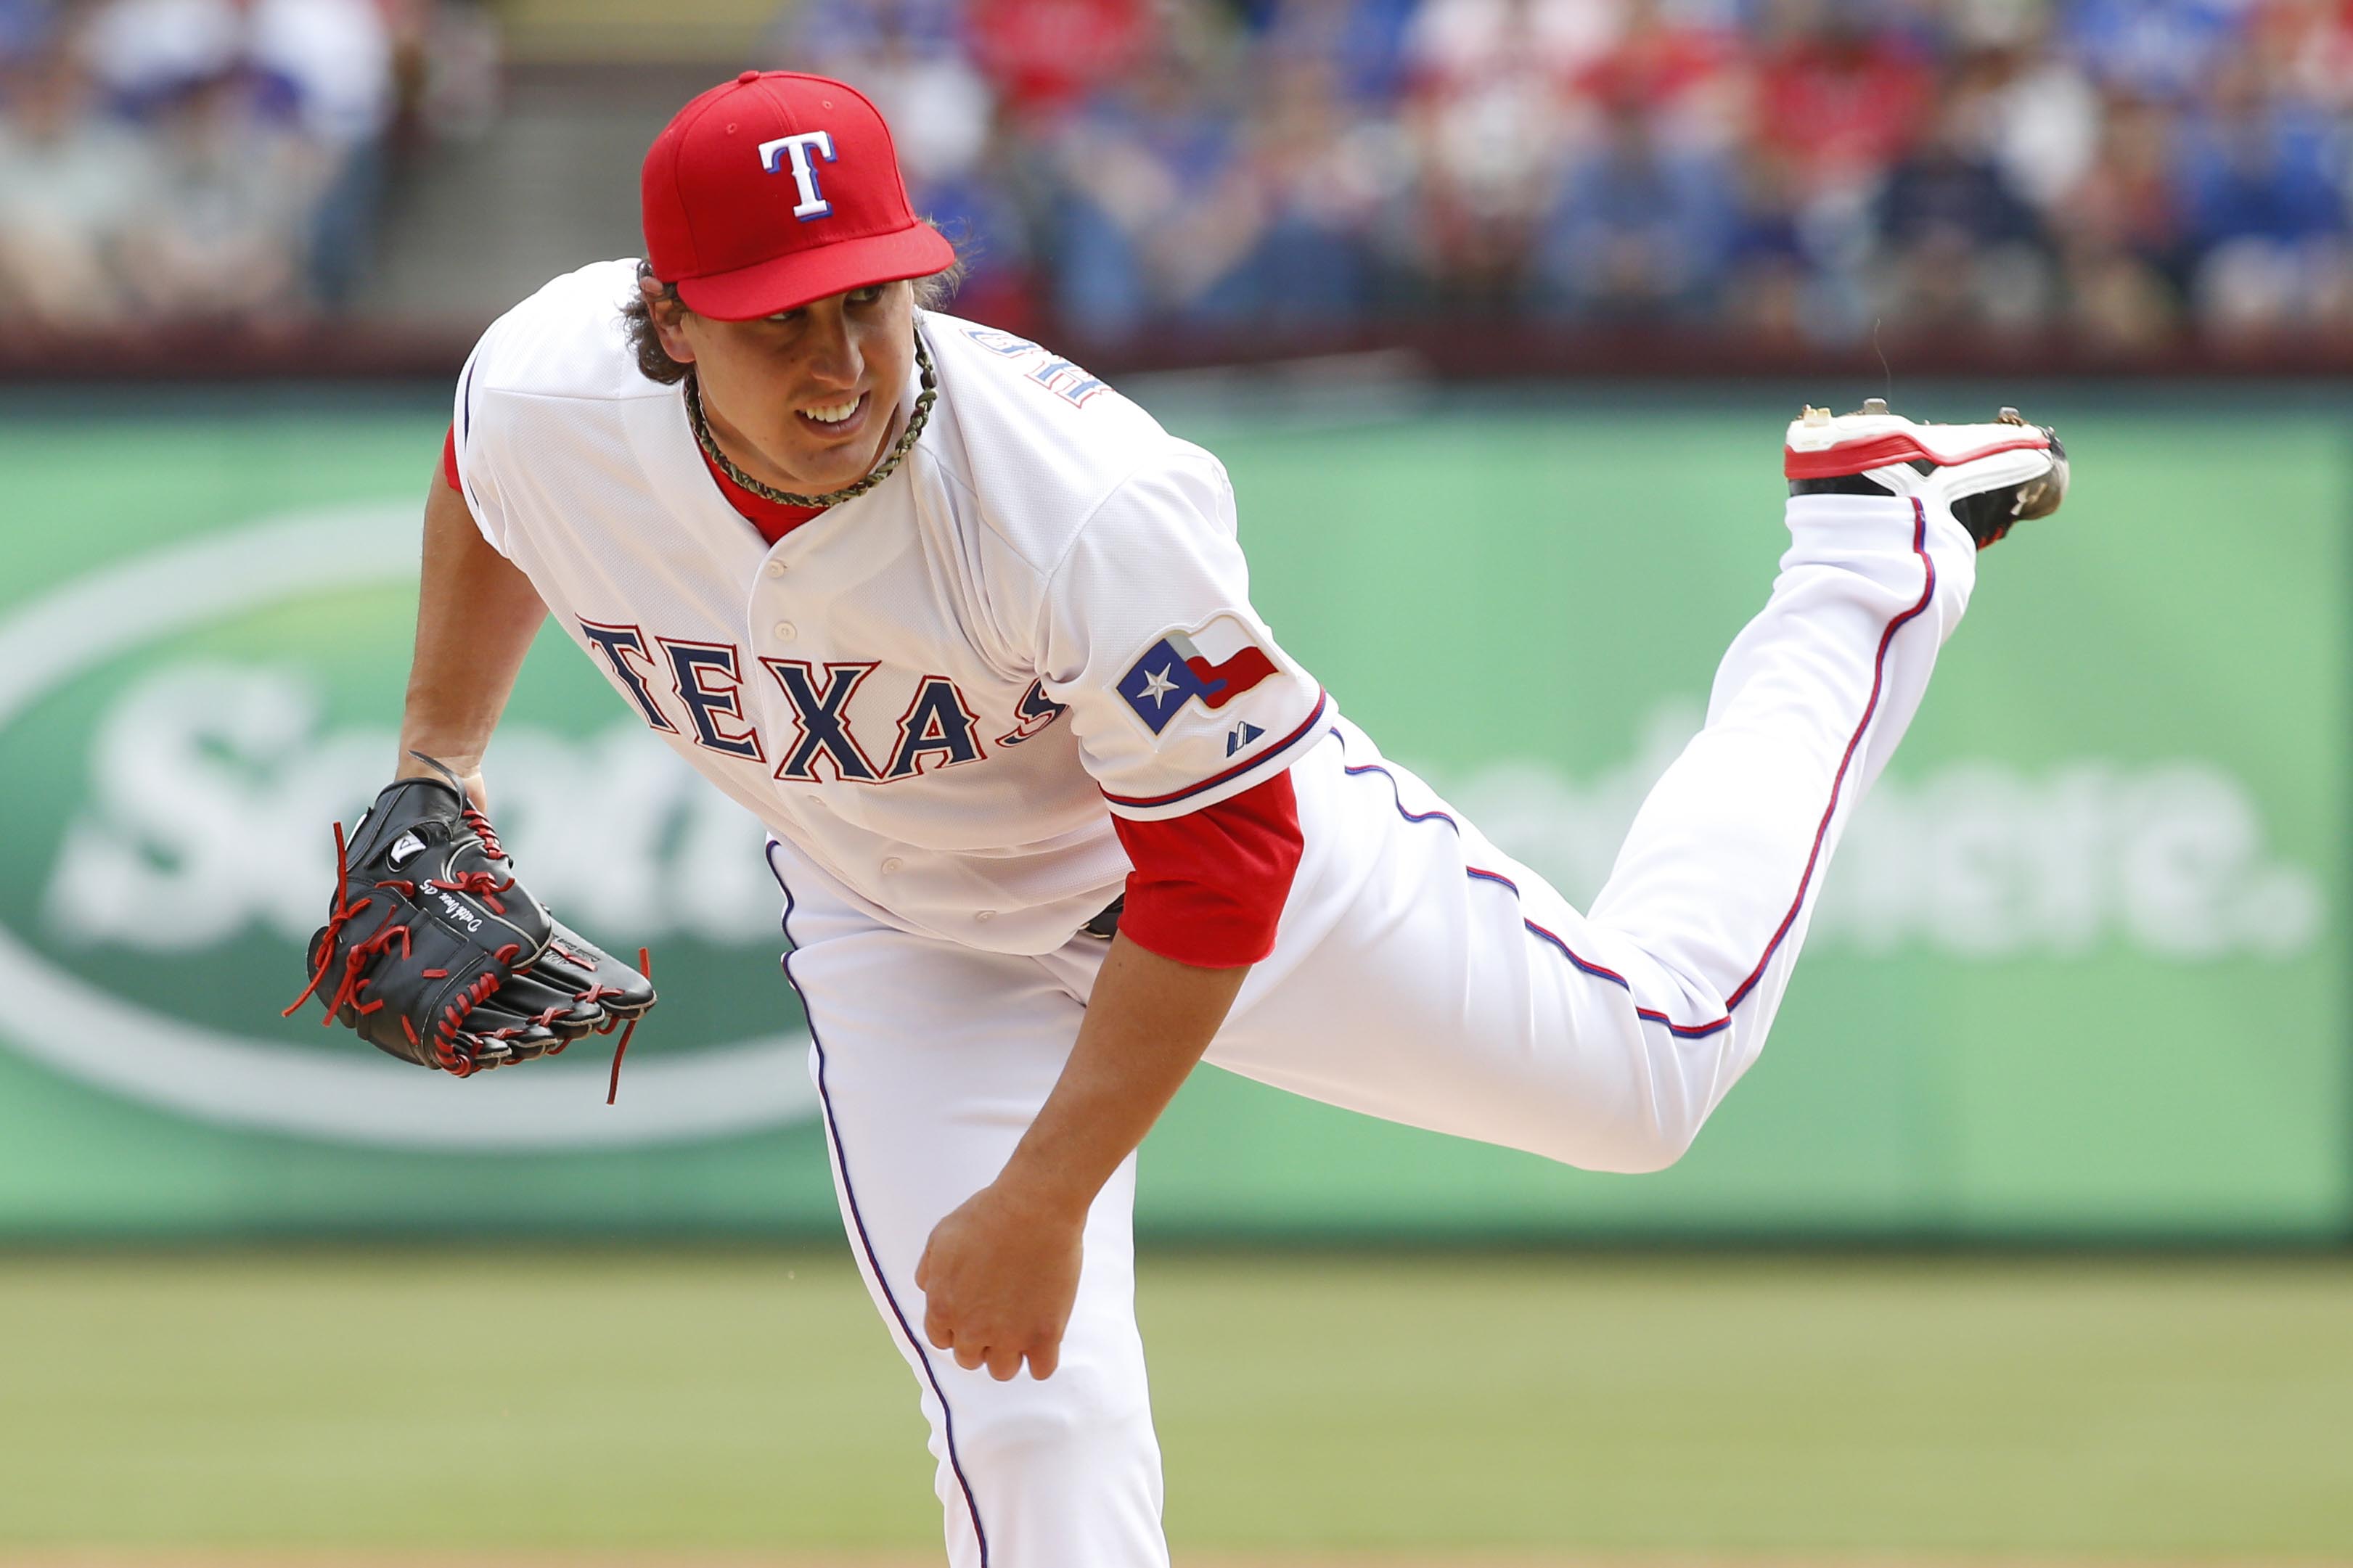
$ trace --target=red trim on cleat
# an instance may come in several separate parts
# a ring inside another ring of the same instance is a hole
[[[2048,450],[2051,439],[2038,429],[2014,439],[1997,443],[1956,455],[1943,455],[1927,448],[1912,436],[1899,432],[1866,440],[1837,445],[1821,450],[1802,453],[1785,447],[1785,478],[1792,479],[1825,479],[1853,475],[1894,464],[1925,460],[1940,467],[1954,467],[2003,452],[2030,449]]]

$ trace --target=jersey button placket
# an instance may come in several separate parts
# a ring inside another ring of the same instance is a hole
[[[777,641],[789,643],[796,640],[799,635],[797,626],[790,621],[777,621],[771,630]]]

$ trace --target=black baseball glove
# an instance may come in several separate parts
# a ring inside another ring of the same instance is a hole
[[[326,921],[309,945],[310,983],[285,1012],[290,1016],[313,994],[325,1004],[328,1023],[341,1022],[388,1055],[460,1076],[559,1053],[575,1039],[627,1025],[615,1058],[615,1075],[635,1022],[657,1001],[641,949],[638,970],[617,962],[563,926],[522,887],[489,819],[470,804],[452,776],[399,780],[381,792],[348,842],[337,823],[337,890]]]

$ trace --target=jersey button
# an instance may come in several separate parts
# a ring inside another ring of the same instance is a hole
[[[775,625],[773,631],[776,637],[780,641],[790,642],[797,638],[798,633],[797,626],[793,623],[786,621],[780,621]]]
[[[989,922],[996,917],[996,911],[989,910],[983,910],[976,912],[974,916],[975,921],[980,922]]]
[[[766,563],[765,569],[765,574],[771,578],[780,578],[786,574],[786,568],[785,563],[779,559],[772,559]]]
[[[886,874],[892,874],[901,870],[903,863],[899,858],[892,857],[883,859],[881,863],[881,870]]]

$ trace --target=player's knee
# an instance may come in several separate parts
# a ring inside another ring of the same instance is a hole
[[[1651,1123],[1629,1140],[1626,1163],[1618,1168],[1629,1173],[1651,1173],[1662,1171],[1678,1163],[1691,1147],[1697,1134],[1699,1124],[1696,1121],[1687,1123]]]
[[[1151,1441],[1148,1414],[1143,1399],[1110,1386],[1109,1379],[1066,1366],[1040,1384],[1002,1391],[1015,1396],[972,1402],[955,1411],[955,1444],[963,1461],[986,1473],[1006,1467],[1044,1474],[1057,1473],[1071,1466],[1092,1463],[1122,1442]]]
[[[1694,1142],[1702,1119],[1664,1119],[1653,1115],[1622,1120],[1603,1128],[1584,1128],[1565,1151],[1555,1152],[1555,1157],[1581,1169],[1623,1174],[1645,1174],[1662,1171],[1675,1164]]]

